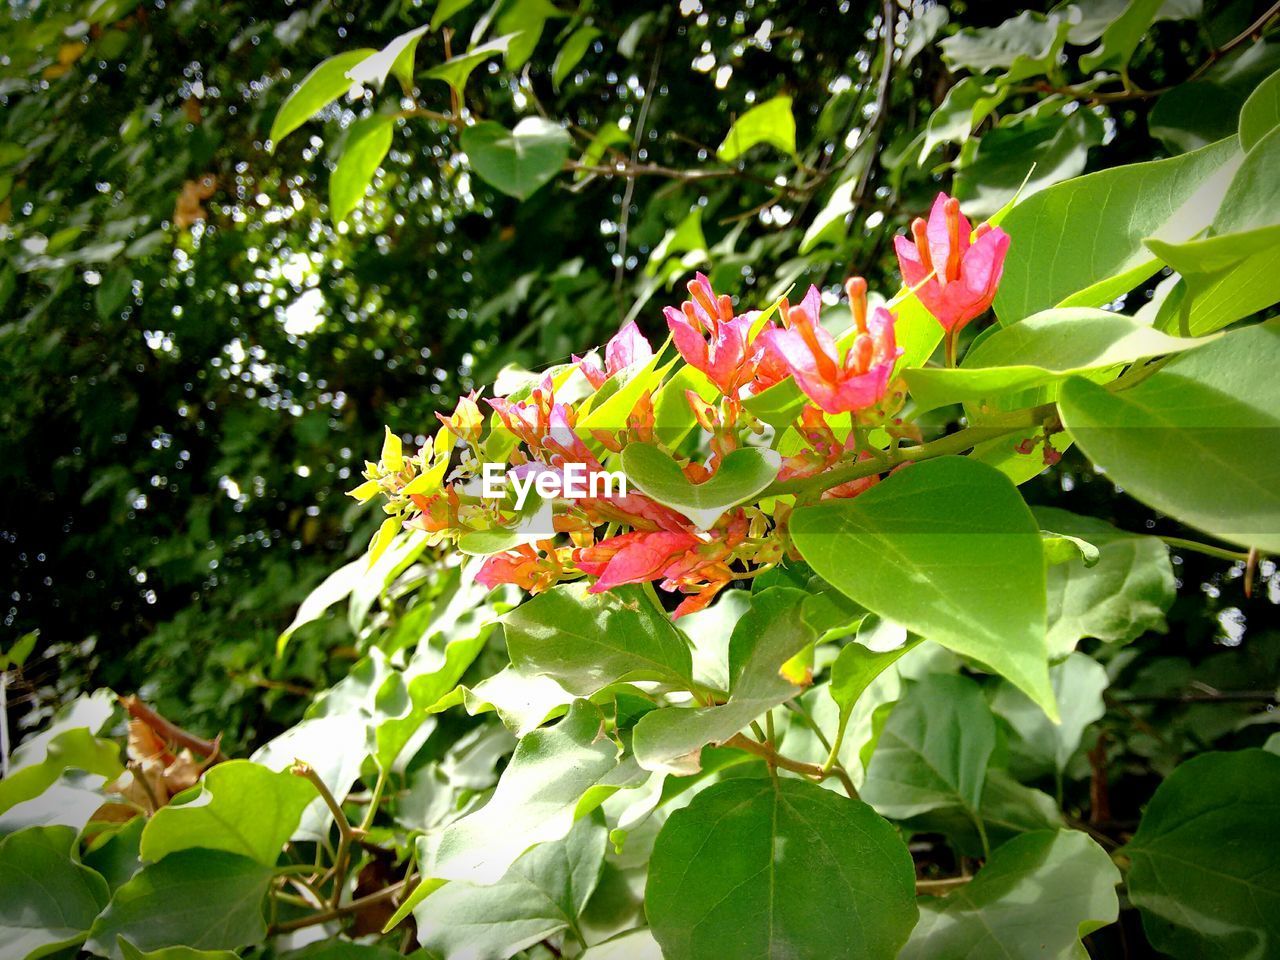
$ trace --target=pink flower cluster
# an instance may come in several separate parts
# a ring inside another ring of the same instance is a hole
[[[434,440],[413,457],[401,457],[397,440],[391,456],[366,467],[366,481],[352,494],[363,500],[381,492],[390,501],[385,510],[404,525],[454,542],[472,533],[507,534],[513,543],[486,558],[477,578],[489,587],[509,582],[536,593],[562,581],[589,577],[591,593],[649,581],[684,595],[676,616],[703,608],[730,582],[762,572],[786,557],[790,497],[777,496],[725,510],[709,531],[700,529],[679,512],[640,492],[614,493],[559,501],[550,536],[519,536],[521,518],[508,503],[482,500],[473,493],[476,465],[498,455],[514,471],[563,471],[573,463],[595,472],[630,443],[659,444],[654,399],[666,400],[653,346],[631,321],[604,346],[603,358],[574,356],[571,366],[554,370],[522,394],[485,399],[492,411],[488,428],[475,394],[461,398]],[[822,293],[812,285],[797,305],[782,299],[773,311],[736,313],[732,298],[716,292],[701,272],[687,284],[689,300],[663,311],[674,347],[684,362],[704,375],[707,388],[684,393],[694,419],[706,434],[707,458],[673,456],[689,484],[711,479],[727,454],[767,435],[768,429],[752,412],[755,399],[770,390],[792,390],[800,403],[795,421],[784,430],[775,423],[771,443],[782,455],[778,483],[819,476],[839,465],[867,459],[878,452],[865,447],[867,427],[910,433],[894,416],[904,399],[893,378],[899,357],[893,309],[868,306],[866,281],[855,277],[845,283],[853,323],[838,337],[821,322]],[[985,224],[973,232],[955,200],[939,194],[928,220],[912,223],[913,239],[895,238],[904,282],[951,334],[991,306],[1010,238]],[[621,422],[602,425],[589,415],[595,396],[571,404],[556,397],[577,374],[600,396],[615,396],[633,377],[650,377]],[[853,497],[877,481],[874,475],[847,482],[832,481],[821,497]],[[450,458],[458,446],[468,448],[462,458]]]

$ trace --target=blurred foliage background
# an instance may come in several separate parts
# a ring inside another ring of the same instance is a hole
[[[602,341],[628,316],[652,334],[693,268],[757,306],[797,283],[832,289],[854,271],[885,293],[897,287],[890,238],[946,187],[980,217],[1009,200],[1035,163],[1028,192],[1091,170],[1184,152],[1232,132],[1244,97],[1280,64],[1272,7],[1240,0],[1171,0],[1155,6],[1132,40],[1105,31],[1128,7],[1122,0],[1092,0],[1067,33],[1026,12],[996,47],[964,31],[1001,24],[1025,8],[1004,3],[636,2],[526,0],[352,3],[61,0],[6,5],[0,45],[0,488],[0,548],[6,573],[5,642],[38,629],[38,647],[12,695],[30,727],[73,692],[99,685],[138,691],[190,729],[255,743],[286,725],[358,655],[341,619],[310,625],[277,660],[274,641],[300,601],[330,569],[361,551],[379,518],[342,497],[386,424],[420,442],[458,394],[490,382],[505,365],[540,366]],[[1275,566],[1264,563],[1252,600],[1241,591],[1242,567],[1187,554],[1170,636],[1147,635],[1133,688],[1160,697],[1198,675],[1246,688],[1277,671]],[[573,144],[564,171],[523,201],[500,193],[469,169],[456,135],[462,122],[542,116],[566,125]],[[321,60],[425,25],[408,86],[394,78],[335,101],[272,150],[268,131],[288,93]],[[328,181],[360,116],[392,115],[394,142],[355,211],[334,224]],[[1035,497],[1143,531],[1164,524],[1082,467],[1062,481],[1032,481]],[[776,128],[740,157],[719,148],[737,117],[777,96],[790,98],[794,142]],[[461,92],[427,72],[480,42],[513,33],[505,54],[481,59]],[[1160,736],[1214,738],[1235,728],[1232,707],[1215,703]]]

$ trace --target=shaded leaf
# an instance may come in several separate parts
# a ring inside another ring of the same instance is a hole
[[[526,117],[512,131],[493,121],[485,121],[466,128],[461,135],[461,144],[472,167],[481,178],[502,192],[525,200],[561,170],[571,148],[571,140],[568,133],[559,125],[538,117]]]
[[[1280,756],[1256,748],[1234,752],[1208,753],[1182,763],[1156,790],[1130,843],[1122,850],[1132,863],[1128,876],[1129,896],[1142,913],[1144,930],[1155,948],[1179,960],[1233,960],[1274,955],[1280,946],[1280,840],[1274,827],[1280,814]]]
[[[971,883],[961,886],[944,899],[922,897],[920,921],[900,956],[901,960],[958,960],[986,956],[1041,957],[1054,960],[1075,960],[1086,955],[1080,938],[1116,920],[1119,909],[1115,888],[1121,876],[1107,854],[1084,833],[1065,830],[1034,832],[1015,838],[999,848]]]
[[[873,751],[861,791],[863,798],[885,816],[901,819],[949,806],[960,806],[975,820],[978,815],[988,763],[996,746],[996,725],[978,685],[964,676],[930,675],[906,686],[901,699],[890,712]]]
[[[221,851],[184,850],[146,867],[115,893],[109,905],[94,922],[86,948],[98,955],[122,960],[121,937],[143,952],[171,946],[185,946],[202,950],[232,950],[260,942],[267,934],[262,907],[272,876],[272,869],[250,859]]]
[[[0,839],[0,954],[17,959],[39,957],[82,942],[110,896],[107,884],[98,873],[76,862],[72,855],[77,832],[68,826],[28,828]]]

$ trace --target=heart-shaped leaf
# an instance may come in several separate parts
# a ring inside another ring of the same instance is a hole
[[[646,495],[686,517],[702,530],[710,529],[725,511],[757,496],[773,482],[781,466],[781,457],[777,452],[758,448],[743,448],[730,452],[722,461],[715,475],[703,483],[695,485],[685,476],[678,463],[653,444],[631,444],[623,450],[621,462],[628,479]]]
[[[795,960],[891,960],[906,941],[917,917],[911,857],[898,834],[865,803],[849,799],[803,780],[775,778],[729,779],[699,793],[687,807],[671,815],[655,843],[646,892],[646,912],[667,960],[703,960],[715,957],[786,957]]]
[[[571,139],[565,128],[539,117],[524,118],[512,131],[493,121],[485,121],[466,128],[461,135],[461,144],[473,169],[481,178],[500,191],[520,199],[526,199],[547,182],[561,169],[570,151]]]

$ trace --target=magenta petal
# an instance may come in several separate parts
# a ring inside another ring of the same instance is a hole
[[[634,321],[629,321],[615,334],[606,347],[606,366],[609,376],[633,365],[648,362],[652,357],[653,353],[650,343],[643,335]]]
[[[706,372],[709,366],[708,353],[706,340],[695,330],[681,314],[668,308],[667,320],[677,350],[688,363],[698,369]]]
[[[995,289],[1001,277],[1005,258],[1010,244],[1010,237],[1003,230],[996,228],[987,233],[976,241],[965,254],[961,264],[961,276],[964,286],[977,293],[994,298]]]
[[[921,282],[928,273],[920,259],[916,245],[905,236],[897,235],[894,239],[894,244],[905,286],[914,287]]]
[[[945,267],[950,249],[950,236],[945,211],[945,205],[948,198],[945,193],[940,192],[935,199],[928,216],[926,234],[930,251],[931,262],[938,271],[940,278],[944,278]]]

